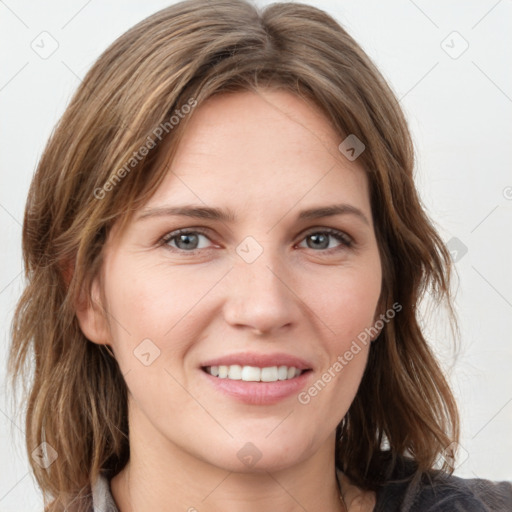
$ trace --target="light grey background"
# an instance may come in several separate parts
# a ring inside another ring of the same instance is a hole
[[[457,306],[461,328],[461,340],[457,358],[446,338],[447,328],[444,318],[437,313],[425,319],[426,328],[449,376],[460,405],[462,420],[461,459],[455,473],[461,476],[512,480],[512,385],[512,345],[512,239],[512,65],[512,0],[428,2],[424,0],[361,1],[319,0],[308,2],[329,12],[343,24],[374,60],[395,91],[409,120],[417,151],[417,182],[426,207],[453,251],[459,276]],[[47,2],[0,0],[0,41],[1,45],[0,104],[2,115],[0,138],[0,223],[2,263],[0,268],[1,356],[5,362],[12,311],[22,289],[20,237],[24,204],[30,180],[47,139],[84,74],[108,44],[138,21],[171,3],[167,1],[75,1],[53,0]],[[42,501],[31,476],[24,447],[22,417],[12,416],[5,390],[5,364],[0,367],[0,512],[41,510]]]

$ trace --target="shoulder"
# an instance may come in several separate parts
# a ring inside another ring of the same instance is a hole
[[[403,512],[499,512],[512,511],[512,482],[494,482],[483,479],[466,479],[447,474],[441,471],[433,471],[427,474],[417,475],[414,462],[403,458],[397,465],[391,478],[377,491],[377,505],[374,512],[398,511]]]

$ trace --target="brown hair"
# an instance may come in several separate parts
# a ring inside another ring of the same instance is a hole
[[[124,221],[153,194],[165,175],[165,166],[155,165],[164,145],[158,140],[154,149],[140,151],[156,138],[155,127],[168,126],[163,140],[170,159],[194,111],[169,128],[169,117],[187,103],[199,105],[214,94],[265,87],[281,88],[317,104],[342,139],[354,133],[367,147],[358,159],[367,171],[375,227],[383,268],[381,311],[397,301],[403,307],[398,319],[385,325],[377,342],[372,344],[367,365],[357,396],[337,429],[336,464],[363,489],[376,489],[398,457],[407,453],[418,463],[418,474],[432,468],[441,451],[458,438],[458,413],[452,393],[420,329],[417,306],[426,291],[450,307],[450,256],[422,208],[413,181],[414,153],[409,131],[395,95],[363,50],[331,16],[316,8],[295,2],[272,4],[260,12],[246,0],[186,1],[157,12],[122,35],[102,54],[82,82],[46,146],[30,188],[23,227],[23,254],[28,282],[14,315],[9,365],[13,386],[22,375],[26,394],[26,444],[29,454],[45,440],[59,455],[47,469],[28,459],[45,499],[52,497],[51,512],[81,497],[102,468],[116,475],[129,459],[126,386],[116,360],[105,353],[105,346],[89,342],[79,328],[74,307],[82,289],[87,291],[102,262],[102,246],[114,222]],[[29,381],[26,372],[35,367],[33,379]]]

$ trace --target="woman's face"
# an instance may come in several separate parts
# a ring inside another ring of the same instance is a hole
[[[93,293],[105,310],[110,332],[95,313],[79,316],[83,330],[93,342],[111,344],[129,390],[130,438],[156,457],[191,458],[233,471],[283,469],[311,457],[334,457],[334,431],[353,401],[364,370],[370,345],[361,334],[375,322],[381,287],[381,265],[372,219],[367,178],[357,161],[349,161],[337,148],[342,141],[319,111],[289,93],[265,90],[260,93],[245,92],[216,96],[197,108],[163,183],[123,232],[113,229],[105,247],[100,299],[99,280],[94,282]],[[312,211],[337,206],[336,215]]]

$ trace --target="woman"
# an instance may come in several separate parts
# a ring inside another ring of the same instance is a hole
[[[456,403],[418,324],[416,308],[425,290],[449,306],[450,255],[423,211],[412,180],[413,150],[409,132],[395,97],[363,50],[332,18],[318,9],[297,3],[275,4],[260,13],[246,1],[205,2],[193,0],[171,6],[144,20],[115,41],[90,70],[54,132],[41,159],[29,193],[23,231],[23,249],[29,283],[16,310],[9,367],[14,379],[21,374],[33,350],[36,371],[27,402],[27,442],[32,468],[45,497],[45,510],[190,510],[376,510],[508,510],[512,499],[511,484],[464,480],[450,476],[459,427]]]

